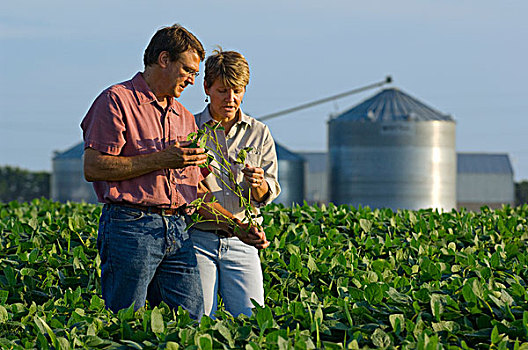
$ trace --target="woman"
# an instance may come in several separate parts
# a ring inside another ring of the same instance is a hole
[[[267,126],[242,112],[240,108],[249,80],[249,65],[239,52],[214,50],[212,57],[208,57],[205,64],[204,88],[210,102],[203,112],[195,116],[198,128],[212,130],[205,125],[213,126],[219,123],[223,128],[217,127],[215,140],[211,139],[207,140],[207,148],[216,149],[215,141],[221,147],[223,157],[229,161],[231,170],[237,183],[242,187],[246,199],[250,188],[253,211],[258,214],[258,208],[270,203],[281,192],[277,177],[277,160],[274,141]],[[237,238],[222,231],[220,226],[210,222],[202,222],[196,224],[191,233],[197,256],[204,294],[205,315],[213,316],[217,308],[217,292],[221,296],[226,309],[235,317],[242,313],[249,316],[253,307],[251,299],[263,306],[264,301],[263,278],[257,249],[244,243]],[[238,219],[244,221],[245,215],[238,196],[231,190],[230,179],[219,171],[220,154],[216,154],[210,170],[214,172],[207,175],[203,183],[223,207],[229,211]],[[239,151],[250,147],[243,165],[236,162]]]

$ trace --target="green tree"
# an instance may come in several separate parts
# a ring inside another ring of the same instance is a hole
[[[33,172],[15,167],[5,166],[0,168],[0,202],[8,202],[14,200],[20,201],[21,202],[30,201],[35,198],[45,197],[49,199],[50,193],[50,173],[42,171],[43,172]]]
[[[521,205],[525,203],[528,203],[528,181],[521,181],[523,182],[515,183],[515,197],[516,205]]]

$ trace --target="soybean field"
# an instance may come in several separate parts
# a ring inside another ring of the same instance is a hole
[[[421,210],[417,211],[361,208],[345,206],[294,206],[268,205],[263,212],[265,232],[272,245],[261,252],[266,300],[264,307],[256,306],[253,315],[234,318],[221,308],[215,319],[204,317],[199,323],[190,319],[186,311],[169,309],[166,305],[142,308],[136,312],[131,308],[114,313],[106,310],[100,292],[100,270],[96,247],[98,221],[101,205],[53,202],[45,199],[36,199],[29,203],[12,202],[0,204],[0,349],[361,349],[528,349],[528,205],[491,210],[485,207],[479,212]]]

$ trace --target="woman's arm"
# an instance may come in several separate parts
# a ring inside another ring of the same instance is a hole
[[[265,125],[263,131],[264,135],[264,140],[261,149],[261,153],[262,153],[258,170],[259,174],[252,176],[256,171],[245,170],[249,168],[247,167],[243,169],[245,179],[252,188],[252,198],[256,203],[254,204],[260,207],[270,203],[272,201],[279,195],[281,190],[278,181],[278,163],[275,144],[268,127]],[[257,177],[257,181],[250,179],[253,177]],[[246,172],[252,174],[246,177]]]

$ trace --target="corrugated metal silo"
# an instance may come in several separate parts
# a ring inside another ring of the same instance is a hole
[[[290,206],[294,203],[302,204],[304,199],[304,174],[305,160],[300,156],[288,150],[282,146],[276,143],[276,149],[278,161],[278,178],[281,189],[281,193],[278,198],[273,202],[277,203],[281,203],[286,206]]]
[[[449,210],[456,207],[456,174],[455,121],[451,116],[440,113],[399,90],[392,88],[384,90],[337,117],[329,121],[329,177],[330,201],[335,203],[368,206],[375,208],[408,209],[435,208]]]
[[[83,168],[83,163],[84,145],[82,142],[63,152],[57,152],[52,160],[51,193],[52,199],[60,202],[70,201],[96,203],[97,199],[92,184],[88,182],[84,179]]]

